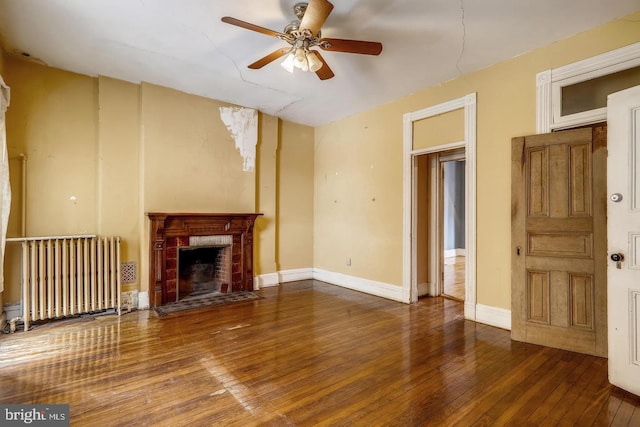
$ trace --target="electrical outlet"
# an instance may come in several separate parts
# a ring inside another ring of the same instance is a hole
[[[346,266],[351,266],[351,257],[348,257],[346,260]]]

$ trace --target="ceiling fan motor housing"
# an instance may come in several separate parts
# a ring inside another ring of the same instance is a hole
[[[295,31],[298,31],[300,27],[300,20],[293,20],[286,25],[284,29],[284,33],[286,34],[290,34]]]

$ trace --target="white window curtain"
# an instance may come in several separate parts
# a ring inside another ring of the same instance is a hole
[[[10,101],[10,90],[0,75],[0,198],[0,292],[4,291],[4,259],[7,229],[11,202],[11,191],[9,179],[8,150],[7,152],[5,114]]]

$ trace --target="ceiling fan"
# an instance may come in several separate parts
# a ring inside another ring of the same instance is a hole
[[[313,47],[318,47],[326,51],[342,52],[371,55],[379,55],[382,50],[382,44],[377,42],[330,38],[322,38],[320,29],[333,9],[333,4],[326,0],[311,0],[307,3],[298,3],[294,5],[293,10],[297,19],[287,24],[282,33],[226,16],[220,19],[224,22],[267,35],[276,37],[287,42],[290,46],[281,48],[249,65],[249,69],[259,69],[281,57],[288,55],[281,65],[291,73],[296,68],[306,71],[315,72],[320,79],[324,80],[332,78],[334,74],[318,50],[312,50]]]

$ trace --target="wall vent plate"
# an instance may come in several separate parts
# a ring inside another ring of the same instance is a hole
[[[120,267],[121,283],[124,284],[131,284],[136,283],[137,279],[137,262],[123,262]]]

